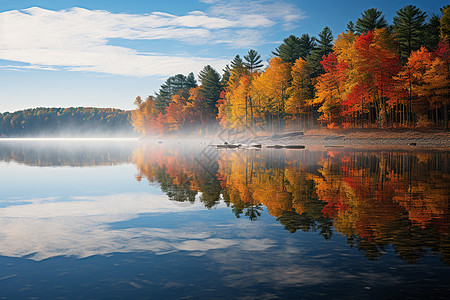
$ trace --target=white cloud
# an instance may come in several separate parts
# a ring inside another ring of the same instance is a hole
[[[44,69],[48,70],[63,69],[131,76],[168,76],[178,73],[198,72],[208,63],[218,70],[222,69],[229,60],[203,57],[186,53],[186,47],[183,55],[169,55],[165,53],[146,53],[129,47],[110,45],[112,39],[155,41],[160,40],[178,40],[181,47],[187,44],[206,45],[223,44],[232,48],[247,48],[256,46],[266,42],[264,30],[280,22],[285,26],[289,26],[305,16],[294,4],[286,2],[252,1],[248,2],[234,1],[202,1],[211,5],[209,12],[193,11],[180,16],[162,12],[154,12],[147,14],[112,13],[107,11],[77,8],[55,11],[34,7],[28,9],[7,11],[0,13],[0,59],[23,63],[19,65],[8,65],[8,69]]]
[[[52,67],[48,67],[36,65],[0,65],[0,69],[15,70],[42,70],[53,71],[57,71],[58,69]]]
[[[231,48],[249,48],[255,45],[258,45],[258,42],[264,39],[263,32],[251,29],[244,29],[240,30],[236,30],[232,32],[228,32],[224,31],[221,35],[221,41],[229,44]]]
[[[305,13],[290,1],[256,0],[245,1],[235,0],[222,0],[218,1],[210,2],[203,1],[203,2],[212,4],[210,11],[215,16],[229,18],[233,20],[238,20],[243,24],[256,22],[254,20],[261,20],[264,18],[271,21],[273,26],[276,22],[281,22],[283,26],[286,30],[291,29],[297,25],[296,23],[307,17]]]
[[[198,12],[179,17],[163,13],[155,13],[147,15],[114,14],[106,11],[94,11],[78,8],[73,8],[69,10],[53,11],[36,7],[20,11],[16,10],[0,13],[0,19],[2,24],[0,35],[0,59],[31,64],[29,66],[9,65],[8,69],[22,69],[26,68],[43,69],[65,68],[77,71],[87,71],[130,76],[166,76],[178,73],[199,72],[207,63],[220,70],[227,62],[226,60],[189,56],[173,56],[148,53],[142,53],[130,48],[109,45],[108,40],[116,38],[134,40],[138,39],[147,40],[170,39],[187,40],[210,39],[210,29],[238,26],[240,24],[221,18],[212,18]]]
[[[202,69],[205,65],[209,64],[219,70],[229,61],[225,60],[196,57],[168,56],[151,54],[149,55],[143,54],[133,50],[120,47],[108,46],[96,46],[84,50],[68,49],[16,49],[0,50],[0,58],[7,60],[24,62],[36,65],[43,66],[64,67],[70,70],[95,72],[119,75],[136,76],[147,76],[156,75],[163,76],[181,73],[186,74],[193,71],[196,73]]]

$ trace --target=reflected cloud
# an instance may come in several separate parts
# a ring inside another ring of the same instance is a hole
[[[70,217],[105,216],[111,218],[111,222],[116,221],[116,215],[120,220],[124,220],[122,216],[137,216],[138,213],[157,213],[187,211],[204,209],[202,204],[198,202],[186,207],[179,206],[176,202],[168,201],[166,196],[141,193],[139,194],[123,194],[102,196],[82,197],[72,197],[67,201],[60,201],[63,199],[53,198],[22,200],[30,204],[9,206],[4,208],[0,208],[0,216],[12,218],[33,218],[37,219],[44,218]]]
[[[178,251],[189,251],[198,256],[207,251],[227,248],[233,246],[238,246],[243,249],[247,249],[259,244],[258,250],[264,250],[273,245],[269,239],[252,240],[225,238],[216,237],[219,227],[189,226],[172,229],[168,228],[134,228],[116,229],[111,227],[111,223],[131,220],[144,213],[170,213],[205,210],[204,206],[198,200],[186,207],[186,202],[181,206],[161,195],[153,195],[145,194],[125,194],[90,197],[73,197],[69,199],[48,198],[42,199],[27,199],[20,200],[20,204],[0,208],[0,255],[12,257],[25,257],[36,261],[58,256],[74,256],[80,258],[119,252],[153,251],[157,254],[162,254]]]

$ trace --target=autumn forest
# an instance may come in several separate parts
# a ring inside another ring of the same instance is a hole
[[[192,73],[187,75],[177,74],[167,79],[156,94],[143,99],[138,96],[135,101],[137,108],[132,113],[133,127],[143,135],[166,133],[182,133],[188,131],[205,132],[220,127],[240,132],[247,130],[263,130],[275,132],[290,130],[301,130],[319,126],[329,128],[449,128],[450,66],[450,6],[441,7],[438,14],[428,15],[415,5],[407,5],[397,11],[391,23],[386,20],[382,12],[374,8],[364,11],[358,19],[348,23],[346,32],[341,33],[335,38],[329,27],[325,27],[315,38],[307,33],[300,36],[290,35],[272,51],[270,60],[265,64],[256,50],[250,50],[243,57],[237,54],[221,74],[208,64],[198,75],[199,84]]]

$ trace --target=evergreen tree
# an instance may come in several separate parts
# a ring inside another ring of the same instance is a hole
[[[187,96],[190,89],[196,87],[197,87],[197,83],[195,79],[194,74],[192,72],[186,76],[182,74],[178,74],[168,78],[161,86],[158,93],[157,92],[157,96],[156,103],[157,101],[157,106],[161,111],[170,103],[172,96],[176,95]]]
[[[186,83],[187,83],[186,87],[189,89],[192,88],[197,87],[197,80],[196,82],[195,77],[193,73],[194,72],[190,72],[186,78]]]
[[[355,31],[355,26],[353,22],[352,21],[348,21],[350,22],[348,23],[346,28],[348,28],[346,29],[352,33],[356,32]]]
[[[243,61],[239,55],[236,55],[231,62],[231,69],[234,70],[239,69],[243,69],[245,67]]]
[[[290,36],[284,39],[282,44],[278,47],[272,53],[273,55],[278,56],[282,59],[287,62],[291,62],[291,63],[297,59],[300,55],[298,48],[299,48],[300,40],[299,38],[293,35],[290,35]]]
[[[437,15],[433,15],[425,26],[425,32],[424,43],[427,49],[431,51],[437,49],[440,39],[440,19]]]
[[[231,72],[237,75],[239,79],[246,71],[247,73],[246,68],[243,61],[239,55],[236,55],[233,60],[232,59],[230,66],[231,64],[230,74],[231,76]]]
[[[313,37],[311,37],[307,34],[302,34],[302,35],[300,38],[300,57],[305,60],[307,59],[308,55],[310,55],[312,51],[316,45],[315,38]],[[295,63],[295,62],[296,61],[292,62]]]
[[[211,117],[217,115],[217,109],[216,105],[221,93],[222,89],[221,81],[221,77],[217,71],[209,65],[207,65],[200,71],[199,75],[199,79],[201,83],[200,92],[206,99],[206,103],[208,108],[211,113]]]
[[[223,72],[221,83],[223,87],[228,86],[228,82],[230,78],[231,74],[231,70],[229,65],[226,65],[224,69],[222,70]]]
[[[263,66],[262,62],[261,57],[258,52],[252,49],[250,50],[249,50],[248,54],[244,56],[245,62],[244,61],[244,66],[252,73]]]
[[[411,52],[411,51],[418,50],[422,44],[425,32],[424,31],[425,28],[424,23],[426,19],[426,13],[421,11],[420,9],[413,5],[407,5],[399,10],[394,18],[393,30],[395,39],[400,47],[400,58],[404,63]]]
[[[356,22],[355,31],[358,34],[366,33],[368,31],[373,31],[374,29],[385,28],[387,27],[387,23],[384,17],[381,12],[374,8],[371,8],[363,12]]]
[[[317,46],[313,50],[307,61],[311,72],[313,77],[323,73],[323,68],[320,63],[322,60],[323,56],[327,56],[332,50],[333,44],[333,36],[331,31],[329,27],[326,27],[318,34],[319,38],[315,40],[317,41]]]
[[[282,60],[289,63],[294,64],[296,60],[300,57],[305,60],[311,52],[315,46],[315,39],[311,37],[307,34],[303,34],[300,38],[296,37],[297,36],[292,35],[287,38],[283,39],[283,44],[276,48],[274,52],[272,52],[275,56],[279,56]]]

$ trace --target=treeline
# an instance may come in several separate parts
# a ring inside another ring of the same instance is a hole
[[[364,11],[354,24],[351,20],[347,26],[347,31],[335,37],[327,26],[315,38],[306,33],[299,37],[292,35],[284,39],[283,43],[272,52],[273,56],[264,70],[260,54],[252,49],[242,59],[238,54],[226,67],[221,75],[209,65],[199,73],[199,83],[195,80],[193,72],[186,76],[179,74],[167,79],[156,94],[145,99],[136,98],[137,109],[133,112],[132,119],[135,129],[145,135],[214,127],[218,123],[224,128],[240,131],[249,129],[260,130],[282,131],[288,128],[303,129],[319,125],[330,128],[337,127],[418,127],[449,128],[450,68],[450,5],[440,8],[440,15],[429,16],[414,5],[408,5],[397,11],[392,24],[388,24],[381,12],[374,8]]]
[[[49,136],[81,136],[100,135],[104,136],[123,135],[131,135],[135,133],[131,124],[131,112],[118,109],[106,108],[101,108],[73,107],[71,108],[37,108],[18,111],[11,113],[7,112],[0,114],[0,136],[5,137]]]

